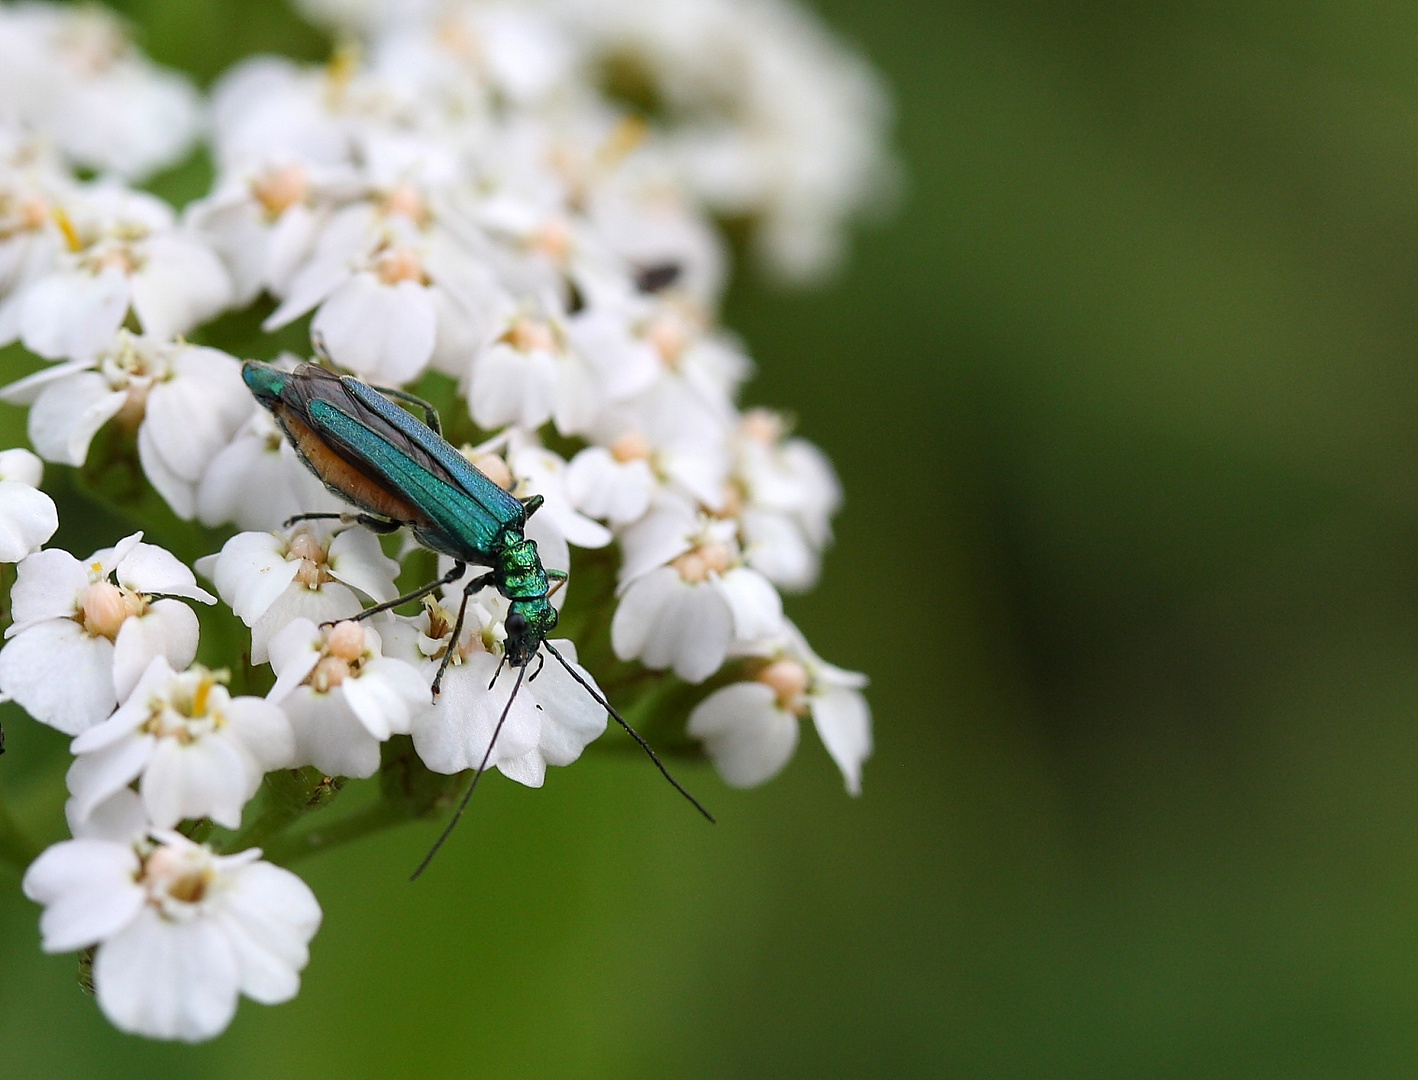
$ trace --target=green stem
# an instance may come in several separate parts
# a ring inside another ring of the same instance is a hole
[[[0,860],[14,866],[17,870],[24,871],[39,854],[39,849],[22,831],[14,820],[3,800],[0,798]]]
[[[344,778],[328,778],[312,769],[282,770],[268,774],[263,784],[264,806],[250,823],[222,846],[225,851],[236,852],[252,847],[265,847],[297,819],[328,804],[344,784]]]
[[[336,821],[315,827],[298,835],[287,835],[274,839],[265,852],[266,858],[277,865],[286,865],[306,856],[371,835],[414,819],[406,803],[388,799],[380,799]]]

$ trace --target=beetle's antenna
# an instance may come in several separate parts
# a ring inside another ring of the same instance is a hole
[[[687,790],[675,779],[649,744],[643,739],[599,692],[572,667],[548,641],[543,640],[542,644],[561,664],[576,682],[589,693],[592,698],[609,713],[646,753],[669,783],[683,796],[711,823],[716,823],[714,816]]]
[[[481,777],[486,770],[495,744],[517,695],[526,672],[526,666],[519,668],[519,674],[511,695],[499,718],[487,748],[469,786],[450,821],[412,875],[410,881],[417,880],[428,866],[453,831],[467,807]]]

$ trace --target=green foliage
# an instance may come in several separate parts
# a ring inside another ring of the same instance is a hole
[[[864,239],[845,278],[825,294],[765,296],[744,284],[729,313],[762,364],[754,395],[792,406],[840,466],[849,499],[822,589],[790,606],[823,655],[871,673],[879,744],[856,802],[810,739],[781,781],[746,795],[716,787],[707,767],[685,777],[721,819],[704,827],[641,761],[616,758],[555,773],[539,793],[492,780],[428,876],[404,881],[438,827],[419,821],[302,864],[327,912],[301,998],[280,1010],[245,1004],[231,1032],[209,1047],[159,1046],[116,1035],[74,987],[74,959],[38,954],[35,909],[0,868],[0,1074],[49,1078],[389,1076],[754,1077],[1405,1078],[1418,1068],[1415,786],[1418,769],[1413,474],[1416,386],[1418,15],[1403,5],[955,3],[824,1],[821,8],[884,68],[896,92],[911,189],[897,221]],[[154,55],[209,77],[256,44],[315,57],[325,46],[273,1],[152,0],[127,4]],[[56,840],[59,805],[24,777],[64,769],[64,740],[6,707],[0,790],[28,836]],[[889,541],[898,588],[886,594],[871,574]],[[366,806],[352,789],[301,827]],[[69,536],[91,527],[60,506]]]

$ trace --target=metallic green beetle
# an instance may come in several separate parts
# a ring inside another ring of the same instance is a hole
[[[271,411],[303,462],[332,492],[366,511],[356,519],[375,532],[388,533],[407,526],[421,545],[456,560],[447,576],[404,596],[364,611],[362,618],[418,598],[460,578],[469,564],[491,568],[466,584],[453,638],[461,631],[468,596],[492,584],[510,601],[504,654],[512,667],[525,667],[557,623],[557,612],[550,602],[551,581],[565,579],[565,572],[544,570],[534,542],[523,535],[528,517],[543,504],[539,495],[522,502],[492,482],[443,439],[437,413],[430,404],[396,390],[380,391],[350,376],[342,377],[316,364],[302,364],[290,373],[258,361],[247,361],[241,374],[257,400]],[[389,399],[394,395],[424,410],[426,425]],[[433,681],[436,695],[452,650]],[[300,518],[341,518],[341,514],[307,514]]]
[[[455,564],[445,576],[393,600],[363,610],[359,620],[419,598],[461,578],[470,564],[490,568],[466,584],[450,640],[458,642],[470,596],[490,584],[509,600],[504,658],[518,672],[516,683],[474,779],[448,827],[415,874],[421,873],[458,821],[486,765],[529,665],[543,647],[634,738],[669,782],[711,822],[715,819],[668,771],[650,746],[546,639],[557,623],[557,612],[550,602],[552,582],[566,580],[565,572],[544,569],[535,542],[525,537],[526,520],[542,505],[541,495],[519,500],[492,482],[442,437],[438,414],[431,404],[399,390],[372,387],[352,376],[341,376],[317,364],[304,363],[289,372],[255,360],[242,366],[243,379],[259,403],[271,412],[303,462],[333,493],[361,509],[352,520],[379,534],[407,527],[421,545],[452,558]],[[435,699],[455,648],[447,648],[431,686]],[[350,519],[343,513],[310,513],[293,517],[287,524],[306,519]],[[408,403],[422,410],[428,423],[420,421],[390,398]]]

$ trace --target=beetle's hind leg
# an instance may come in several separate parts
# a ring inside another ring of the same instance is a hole
[[[437,408],[430,402],[417,396],[396,388],[377,386],[371,386],[374,390],[386,397],[411,405],[423,411],[425,424],[437,435],[442,436],[441,419]]]
[[[357,524],[379,535],[388,535],[411,523],[402,522],[361,513],[314,512],[295,515],[285,520],[282,527],[287,528],[304,521],[319,520],[337,520],[346,524]]]

